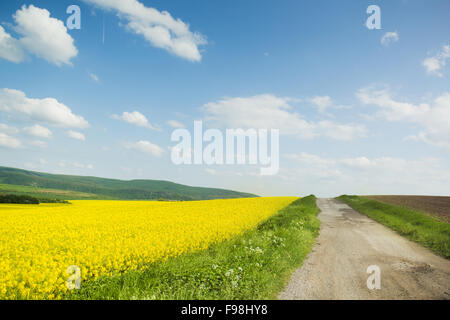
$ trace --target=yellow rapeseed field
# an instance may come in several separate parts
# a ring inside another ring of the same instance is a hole
[[[142,268],[152,262],[181,254],[189,251],[205,249],[211,244],[225,240],[252,228],[295,200],[295,197],[276,197],[272,198],[259,198],[180,202],[110,201],[72,201],[72,205],[52,204],[28,205],[0,205],[0,299],[58,299],[67,289],[67,268],[72,265],[80,267],[83,281]]]

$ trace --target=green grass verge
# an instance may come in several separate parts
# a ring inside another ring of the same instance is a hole
[[[205,250],[186,254],[150,265],[142,271],[135,271],[82,284],[82,289],[74,292],[66,299],[214,299],[275,299],[277,295],[284,287],[293,271],[300,266],[312,247],[321,225],[317,217],[318,210],[315,196],[309,196],[295,201],[277,214],[261,224],[256,228],[232,239],[212,246]]]
[[[450,259],[450,224],[438,220],[425,213],[403,207],[396,206],[384,203],[363,197],[357,196],[342,195],[337,199],[347,204],[354,209],[364,214],[378,222],[387,226],[409,239],[419,243],[432,250],[445,258]]]

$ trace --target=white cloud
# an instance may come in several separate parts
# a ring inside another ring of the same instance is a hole
[[[38,137],[45,138],[49,138],[52,136],[52,132],[47,128],[39,125],[33,125],[35,126],[23,128],[25,129],[22,130],[29,134]]]
[[[319,112],[324,114],[326,113],[326,109],[332,106],[334,104],[329,96],[317,96],[310,99],[310,101],[318,108]]]
[[[392,43],[400,41],[399,40],[399,36],[398,32],[387,32],[382,36],[381,40],[381,44],[387,46]]]
[[[52,98],[37,99],[27,98],[24,92],[5,88],[0,90],[0,111],[11,113],[27,117],[31,120],[43,122],[65,127],[71,127],[84,128],[88,127],[88,122],[83,117],[73,114],[70,108]]]
[[[175,120],[170,120],[166,123],[170,126],[174,128],[185,128],[185,126],[181,123]]]
[[[346,109],[350,108],[349,106],[339,105],[334,102],[329,96],[316,96],[307,100],[312,103],[317,109],[320,114],[323,115],[330,117],[334,117],[332,116],[334,115],[326,111],[332,108],[333,109]]]
[[[300,138],[311,138],[322,135],[333,139],[344,140],[350,140],[356,137],[360,137],[365,135],[365,129],[362,125],[340,124],[329,121],[314,122],[305,120],[301,115],[293,111],[289,103],[294,100],[290,98],[282,98],[267,94],[243,98],[225,98],[217,102],[208,103],[203,106],[205,114],[205,121],[209,122],[214,125],[221,126],[228,128],[257,129],[279,129],[281,134],[294,135]]]
[[[352,124],[341,124],[329,121],[318,121],[318,127],[324,136],[337,140],[345,141],[349,141],[358,138],[363,138],[367,136],[367,132],[366,128],[362,125]]]
[[[84,134],[82,134],[82,133],[70,130],[71,131],[67,131],[67,135],[71,138],[82,141],[85,141],[86,140]]]
[[[21,9],[16,12],[14,16],[17,25],[14,29],[23,36],[18,40],[22,48],[43,59],[58,66],[65,64],[71,65],[71,59],[77,56],[78,52],[74,44],[74,39],[69,35],[63,22],[55,18],[50,17],[50,13],[48,10],[39,8],[32,5],[27,6],[23,5]]]
[[[16,134],[20,131],[16,128],[2,123],[0,123],[0,132],[2,132],[8,134]]]
[[[129,143],[124,144],[125,148],[130,149],[136,150],[145,153],[150,154],[154,156],[159,157],[164,153],[164,149],[155,144],[152,143],[148,141],[141,141]]]
[[[216,170],[210,168],[206,168],[205,171],[207,173],[211,175],[216,175],[217,171],[216,173]]]
[[[25,54],[20,46],[19,42],[8,34],[0,24],[0,58],[2,58],[12,62],[19,63],[25,59]]]
[[[188,25],[179,19],[174,19],[168,11],[159,11],[154,8],[147,7],[137,0],[85,0],[85,2],[91,3],[107,10],[113,10],[117,12],[120,18],[127,21],[126,28],[130,31],[142,36],[151,44],[156,47],[164,49],[178,56],[191,61],[200,61],[202,57],[198,47],[207,43],[205,37],[199,33],[191,32]]]
[[[147,118],[141,113],[137,111],[134,111],[130,113],[128,112],[123,112],[122,115],[118,115],[114,114],[111,116],[113,119],[120,120],[124,121],[128,123],[136,126],[143,127],[153,130],[158,130],[157,128],[150,124]]]
[[[363,104],[375,105],[380,108],[378,115],[390,121],[398,121],[414,123],[422,127],[422,130],[415,136],[407,137],[411,139],[423,141],[437,146],[450,147],[450,93],[444,93],[433,101],[416,105],[410,103],[397,101],[392,98],[391,94],[387,88],[383,88],[379,89],[373,86],[365,88],[359,90],[356,95]]]
[[[66,161],[59,161],[58,164],[58,166],[63,168],[66,167],[67,163],[66,165]]]
[[[28,144],[41,148],[45,148],[47,147],[47,143],[43,141],[39,140],[34,140],[36,141],[32,141],[28,142]]]
[[[440,77],[444,76],[439,71],[441,67],[441,63],[440,60],[435,57],[428,57],[430,58],[426,58],[423,62],[423,65],[426,69],[429,74],[434,74]]]
[[[306,153],[302,153],[299,155],[287,155],[288,158],[295,159],[304,164],[306,164],[321,167],[326,167],[329,169],[337,169],[343,172],[347,168],[352,173],[357,173],[353,170],[357,169],[367,172],[385,170],[387,174],[391,174],[393,171],[400,172],[404,171],[404,172],[413,167],[417,167],[414,169],[419,169],[423,163],[435,164],[437,160],[431,158],[419,160],[408,160],[400,158],[388,157],[380,157],[371,159],[364,156],[349,158],[325,158],[315,155]]]
[[[21,144],[20,140],[19,140],[4,133],[1,133],[0,131],[0,147],[17,148],[18,148],[22,145]]]
[[[381,88],[373,86],[363,88],[357,91],[356,96],[363,104],[375,105],[381,108],[379,115],[384,117],[390,121],[412,120],[416,121],[426,114],[430,109],[429,105],[425,104],[417,105],[417,106],[409,103],[397,101],[392,98],[388,88],[386,87]]]
[[[303,152],[299,154],[289,154],[285,155],[286,158],[296,160],[302,163],[307,164],[312,164],[317,166],[326,167],[335,164],[335,161],[330,159],[325,159],[315,155],[304,152]]]
[[[69,162],[65,160],[62,160],[58,162],[58,166],[62,168],[64,168],[70,166],[80,169],[90,169],[90,170],[94,169],[94,166],[91,164],[85,164],[77,162]]]
[[[379,160],[373,160],[375,161],[370,160],[366,157],[357,157],[355,158],[346,158],[341,160],[341,163],[349,167],[354,168],[359,168],[363,169],[372,167],[376,166],[377,162],[379,162]]]
[[[311,138],[315,136],[314,128],[314,124],[303,119],[298,113],[292,112],[292,107],[288,104],[291,99],[278,97],[268,94],[249,97],[225,98],[217,102],[206,103],[202,108],[206,114],[205,120],[221,126],[229,128],[237,128],[248,129],[250,128],[279,129],[282,134],[294,134],[304,138]]]
[[[443,45],[442,50],[438,52],[435,56],[426,58],[422,63],[426,70],[428,74],[430,74],[435,75],[439,77],[443,77],[443,75],[441,71],[442,68],[446,66],[446,60],[450,58],[450,45]]]
[[[21,9],[16,11],[13,17],[16,23],[14,30],[22,36],[18,39],[15,39],[0,26],[0,58],[1,58],[17,63],[22,62],[26,57],[26,51],[34,55],[58,66],[65,64],[71,65],[71,59],[77,56],[78,51],[74,44],[74,39],[69,35],[63,22],[50,16],[49,10],[39,8],[32,5],[27,6],[23,5]]]
[[[89,169],[91,170],[95,167],[91,164],[84,164],[76,162],[72,163],[72,167],[73,166],[76,168],[85,169]]]
[[[180,112],[174,112],[172,113],[178,117],[183,118],[189,118],[190,116]]]
[[[422,131],[418,133],[418,134],[405,137],[404,141],[410,141],[423,142],[431,145],[436,147],[450,149],[450,140],[434,139],[430,138],[428,134],[426,132]]]
[[[90,75],[91,79],[98,83],[100,82],[99,77],[95,74],[91,72],[89,72],[89,77]]]
[[[285,158],[293,160],[294,166],[280,171],[280,178],[293,184],[306,192],[311,193],[335,195],[347,193],[352,194],[356,193],[361,194],[444,194],[450,191],[448,183],[450,176],[450,171],[447,164],[442,160],[434,158],[423,158],[411,160],[402,158],[385,156],[372,158],[364,156],[329,158],[307,153],[285,155]]]

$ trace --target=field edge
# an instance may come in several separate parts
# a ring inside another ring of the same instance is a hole
[[[450,259],[450,224],[439,220],[432,216],[419,211],[374,200],[366,197],[353,195],[342,195],[334,198],[348,205],[355,210],[384,225],[410,240],[420,244],[446,259]]]
[[[253,229],[231,239],[211,246],[205,250],[186,254],[163,261],[154,263],[144,270],[130,272],[111,277],[105,277],[85,284],[81,290],[65,296],[64,299],[98,299],[145,300],[172,300],[247,299],[276,299],[279,292],[284,288],[293,272],[301,265],[314,244],[320,228],[320,222],[317,217],[318,209],[315,196],[311,195],[295,201]]]

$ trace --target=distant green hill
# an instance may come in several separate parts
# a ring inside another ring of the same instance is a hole
[[[34,196],[40,198],[48,198],[73,200],[82,199],[112,199],[135,200],[155,200],[159,199],[172,200],[201,200],[235,198],[256,197],[256,195],[221,189],[197,187],[193,187],[174,183],[166,181],[152,180],[136,180],[126,181],[93,177],[62,175],[50,174],[5,167],[0,167],[0,193],[7,194],[22,194]]]

